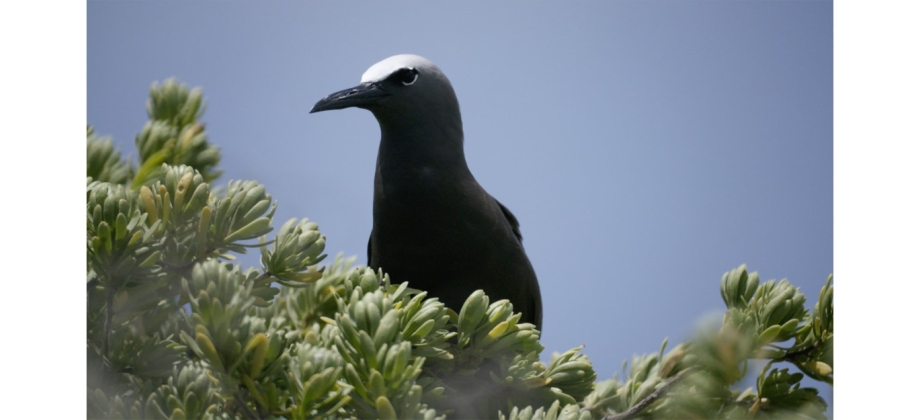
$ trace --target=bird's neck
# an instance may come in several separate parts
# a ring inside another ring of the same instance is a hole
[[[383,182],[405,182],[407,178],[422,176],[434,172],[444,176],[465,178],[471,176],[464,156],[462,125],[456,117],[456,123],[440,124],[428,124],[424,121],[414,121],[403,119],[394,124],[381,124],[381,140],[378,155],[378,170],[377,177]]]

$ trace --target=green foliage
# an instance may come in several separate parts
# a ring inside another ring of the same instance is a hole
[[[123,161],[119,150],[115,148],[110,138],[100,138],[96,136],[92,127],[87,127],[87,177],[97,180],[117,184],[125,184],[131,177],[131,169],[129,161]]]
[[[535,410],[529,406],[522,409],[515,407],[511,410],[508,416],[500,415],[500,419],[515,420],[588,420],[592,419],[591,413],[582,409],[576,404],[569,404],[560,408],[560,402],[556,401],[547,409],[540,407]]]
[[[760,283],[758,273],[749,273],[743,265],[722,275],[721,292],[727,308],[721,327],[717,329],[706,328],[697,333],[692,341],[677,346],[665,355],[666,340],[658,354],[634,357],[623,383],[617,378],[597,383],[594,392],[583,400],[583,406],[597,416],[613,416],[628,412],[653,393],[663,388],[672,391],[628,418],[689,418],[704,419],[727,418],[806,418],[823,419],[827,405],[814,388],[802,388],[800,382],[804,374],[832,384],[832,321],[833,307],[831,277],[827,280],[815,309],[810,314],[804,307],[805,297],[785,280]],[[738,390],[732,387],[746,376],[749,364],[758,360],[767,362],[757,377],[756,389]],[[804,373],[790,373],[788,368],[778,369],[772,366],[778,363],[791,363]],[[790,347],[782,344],[793,339]]]
[[[471,295],[458,313],[406,283],[394,284],[385,273],[351,265],[352,261],[337,257],[323,268],[325,240],[317,224],[304,219],[288,219],[270,240],[276,204],[264,186],[254,181],[230,181],[221,193],[211,186],[218,174],[219,151],[208,143],[202,122],[202,94],[170,80],[152,87],[148,108],[150,119],[137,137],[138,165],[122,159],[110,140],[87,133],[87,417],[92,418],[411,418],[478,417],[519,419],[804,417],[821,419],[827,406],[814,389],[800,387],[804,374],[832,384],[833,288],[829,278],[812,312],[804,308],[805,297],[786,280],[762,282],[742,266],[723,275],[721,290],[727,310],[720,328],[702,330],[690,341],[665,352],[667,340],[657,354],[634,357],[623,377],[598,382],[594,369],[579,347],[552,356],[548,365],[540,361],[539,331],[521,319],[507,300],[492,301],[479,290]],[[230,261],[253,246],[260,248],[260,268],[244,268]],[[756,377],[756,389],[733,389],[757,359],[766,364]]]
[[[204,111],[203,97],[200,88],[190,89],[173,79],[168,79],[161,85],[154,83],[150,90],[150,98],[147,104],[147,113],[150,118],[134,141],[141,161],[131,186],[138,187],[157,179],[162,164],[177,165],[185,165],[195,168],[206,181],[212,181],[221,174],[215,169],[220,159],[219,149],[208,143],[203,123],[198,121]]]
[[[262,264],[266,269],[268,274],[277,278],[279,283],[286,286],[296,287],[298,282],[311,282],[321,278],[321,273],[315,270],[303,272],[303,270],[314,266],[325,257],[321,254],[325,247],[325,237],[320,234],[317,223],[308,222],[305,218],[298,223],[297,219],[290,219],[281,226],[276,240],[271,248],[261,246]]]

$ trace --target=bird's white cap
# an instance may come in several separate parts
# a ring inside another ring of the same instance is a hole
[[[404,68],[427,69],[431,70],[439,74],[443,74],[437,66],[426,58],[417,55],[409,54],[402,54],[389,57],[371,66],[362,76],[361,83],[377,82],[385,79],[396,71]]]

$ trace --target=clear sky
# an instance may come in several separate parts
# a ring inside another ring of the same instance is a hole
[[[832,1],[506,2],[429,3],[423,2],[131,2],[89,1],[87,12],[87,122],[135,157],[134,138],[146,119],[145,102],[151,82],[173,77],[204,90],[208,104],[204,118],[211,141],[221,148],[223,179],[258,179],[279,203],[275,226],[292,217],[310,217],[327,236],[327,253],[353,255],[364,265],[371,223],[372,189],[379,130],[370,112],[354,109],[309,115],[310,106],[327,94],[357,84],[367,67],[393,54],[414,53],[434,61],[449,77],[458,96],[464,121],[466,158],[477,180],[520,219],[524,244],[541,284],[544,306],[543,342],[549,355],[583,344],[601,379],[610,378],[632,354],[657,351],[663,337],[674,343],[687,339],[701,318],[724,310],[717,286],[722,273],[745,262],[765,280],[787,278],[805,292],[810,309],[833,266]],[[820,388],[831,403],[828,387]]]

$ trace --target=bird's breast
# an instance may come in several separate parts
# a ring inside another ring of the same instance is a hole
[[[473,181],[448,182],[437,170],[429,167],[421,167],[415,170],[410,180],[403,179],[396,182],[381,181],[375,194],[374,205],[374,236],[372,240],[383,256],[392,255],[410,256],[414,259],[423,259],[469,249],[465,244],[484,244],[496,237],[502,237],[500,230],[505,227],[499,223],[500,211],[489,196]],[[483,245],[475,248],[483,249],[488,248]]]
[[[429,292],[457,312],[473,290],[482,289],[494,300],[509,299],[517,311],[523,312],[525,322],[540,323],[541,315],[539,289],[534,271],[513,228],[498,203],[471,178],[459,180],[441,175],[437,170],[420,167],[408,177],[378,178],[375,188],[373,229],[369,246],[369,265],[374,269],[383,269],[396,282],[408,281],[412,286]]]

